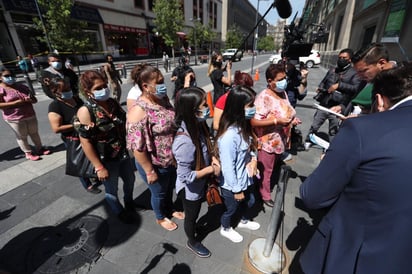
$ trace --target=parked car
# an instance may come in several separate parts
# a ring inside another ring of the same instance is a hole
[[[303,57],[299,57],[299,61],[304,63],[308,68],[311,68],[315,66],[313,65],[319,65],[321,61],[320,52],[316,50],[311,50],[311,54],[308,56]],[[274,54],[269,57],[269,63],[275,63],[273,64],[280,63],[282,60],[282,58],[280,54]]]
[[[241,60],[243,56],[243,52],[242,50],[236,51],[238,50],[235,48],[231,49],[226,49],[222,54],[223,59],[224,61],[232,59],[233,55],[236,53],[236,58],[235,56],[234,61],[241,61]],[[237,51],[237,53],[235,52]]]

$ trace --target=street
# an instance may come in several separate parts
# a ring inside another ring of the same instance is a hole
[[[53,153],[36,162],[26,160],[23,154],[18,147],[13,132],[1,118],[0,125],[0,171],[0,265],[14,266],[15,273],[28,273],[37,268],[40,273],[112,273],[258,273],[248,261],[247,254],[249,242],[257,238],[265,238],[271,215],[271,209],[266,207],[258,209],[255,220],[262,224],[258,231],[239,231],[245,237],[242,243],[234,244],[221,237],[218,228],[208,234],[203,242],[213,253],[209,259],[198,258],[185,247],[186,239],[183,229],[183,221],[177,220],[179,227],[175,232],[166,232],[156,224],[153,212],[149,210],[140,212],[138,224],[134,225],[124,225],[113,216],[104,201],[104,191],[98,195],[87,193],[82,187],[78,179],[64,175],[65,153],[60,137],[51,131],[47,116],[50,101],[37,86],[38,102],[35,106],[39,127],[39,132],[44,146],[52,147]],[[298,190],[300,185],[319,163],[321,150],[313,146],[309,151],[298,152],[288,164],[294,170],[287,186],[283,210],[284,216],[276,241],[283,249],[286,259],[284,273],[300,274],[295,259],[307,241],[313,226],[313,214],[305,211],[299,198]],[[325,68],[317,66],[309,70],[308,81],[308,94],[305,99],[299,102],[296,111],[303,123],[298,127],[305,137],[311,124],[314,111],[313,104],[314,91],[326,72]],[[259,81],[255,82],[254,89],[259,92],[266,87],[265,71],[270,54],[257,56],[252,77],[255,78],[255,70],[259,69]],[[150,192],[137,174],[134,195],[136,203],[150,208],[149,196]],[[196,74],[197,85],[208,91],[213,88],[207,75],[208,63],[195,66],[191,64]],[[233,63],[232,74],[238,69],[250,73],[251,57],[247,55],[242,61]],[[82,230],[81,236],[73,236],[74,227],[81,227],[80,223],[89,225],[96,230],[90,228],[88,234]],[[162,69],[170,98],[175,84],[170,82],[171,70],[167,73]],[[128,79],[123,81],[121,103],[126,101],[127,93],[132,85]],[[78,255],[81,246],[87,246],[88,254]],[[204,203],[200,216],[206,216],[208,209]],[[92,244],[90,231],[94,231],[97,240]],[[47,238],[43,235],[50,235],[46,244],[43,240]],[[61,248],[67,251],[62,256]],[[79,237],[85,241],[79,244]],[[215,213],[211,208],[209,215]]]

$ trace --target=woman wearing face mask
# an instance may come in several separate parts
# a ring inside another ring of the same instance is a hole
[[[233,218],[239,209],[240,219],[237,228],[256,230],[260,228],[259,223],[252,221],[249,209],[254,205],[255,201],[253,183],[253,176],[257,175],[256,164],[256,158],[257,142],[255,134],[253,133],[250,121],[255,115],[256,109],[254,105],[255,93],[251,88],[244,86],[237,86],[229,93],[224,110],[222,114],[216,138],[222,173],[220,180],[221,191],[226,209],[221,218],[221,227],[220,234],[235,243],[243,241],[243,236],[232,228]]]
[[[133,166],[128,154],[126,147],[126,133],[125,128],[126,114],[120,105],[117,101],[109,97],[110,91],[104,78],[99,72],[90,70],[84,72],[80,78],[80,83],[83,95],[87,100],[84,106],[80,107],[74,120],[74,127],[78,131],[83,150],[85,154],[94,167],[99,181],[103,182],[105,189],[105,198],[113,212],[123,223],[132,223],[135,209],[135,205],[133,201],[133,192],[135,177],[133,170]],[[118,186],[119,177],[123,180],[124,206],[119,202],[118,195]]]
[[[172,200],[173,190],[176,180],[176,170],[172,153],[172,146],[174,135],[174,121],[175,113],[167,95],[166,85],[164,83],[164,78],[159,69],[145,63],[136,75],[135,80],[142,92],[141,96],[137,98],[136,103],[129,109],[126,127],[127,131],[127,146],[133,153],[138,164],[136,166],[141,176],[148,186],[151,193],[151,204],[157,220],[157,223],[165,229],[171,231],[177,229],[177,224],[170,219],[172,216],[178,219],[184,219],[184,213],[174,210]]]
[[[287,85],[286,75],[284,66],[280,64],[271,64],[267,69],[265,74],[268,85],[256,98],[255,102],[256,110],[256,115],[251,121],[258,139],[258,159],[259,163],[263,168],[261,182],[259,190],[264,204],[270,207],[274,207],[274,202],[271,197],[270,179],[274,169],[277,160],[280,159],[281,155],[288,147],[290,143],[290,132],[291,126],[299,124],[300,120],[296,117],[296,112],[289,102],[285,89]]]
[[[217,176],[220,172],[220,165],[218,161],[215,157],[211,158],[213,148],[211,143],[208,126],[206,120],[209,116],[210,110],[206,103],[206,95],[205,91],[199,88],[192,87],[180,91],[176,101],[176,118],[175,118],[177,130],[172,148],[177,164],[177,170],[176,191],[183,204],[185,214],[184,227],[185,233],[188,238],[187,247],[194,252],[197,256],[205,258],[211,255],[210,251],[197,238],[199,231],[196,231],[196,221],[199,215],[203,198],[205,194],[205,189],[206,179],[210,176]]]
[[[222,55],[220,53],[216,53],[216,54],[212,56],[211,61],[209,65],[208,71],[208,75],[212,81],[214,92],[213,100],[213,104],[216,104],[217,100],[225,93],[225,88],[230,87],[231,83],[231,70],[232,64],[231,62],[227,63],[225,69],[222,69],[222,65],[223,59]],[[227,71],[227,76],[224,76],[223,71]]]
[[[24,85],[15,83],[15,79],[9,70],[1,70],[0,95],[0,108],[3,113],[3,117],[6,122],[12,129],[15,134],[19,147],[25,154],[26,159],[34,161],[39,160],[41,155],[47,155],[51,153],[50,150],[46,149],[42,146],[41,140],[38,131],[38,124],[35,112],[33,106],[37,101],[36,97],[30,93],[30,90]],[[28,137],[29,135],[35,146],[35,151],[33,152],[28,141]]]
[[[78,138],[78,135],[74,128],[72,124],[72,119],[76,114],[78,109],[83,105],[83,101],[76,96],[74,96],[69,84],[64,82],[63,80],[59,80],[51,82],[50,88],[54,96],[54,100],[49,104],[48,111],[48,117],[51,128],[55,133],[60,133],[61,137],[66,147],[70,138]],[[81,182],[83,186],[88,192],[96,194],[101,192],[101,190],[87,178],[80,178],[80,182]]]

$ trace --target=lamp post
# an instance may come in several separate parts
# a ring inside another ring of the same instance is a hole
[[[191,18],[190,21],[193,22],[194,22],[193,30],[194,34],[194,43],[195,59],[195,64],[197,67],[197,58],[198,60],[197,53],[197,47],[196,43],[197,45],[196,34],[196,26],[195,21],[200,22],[200,18],[196,18],[196,19]]]
[[[254,54],[257,47],[258,35],[258,31],[259,27],[257,26],[256,29],[254,38],[253,42],[252,55],[251,74],[252,75],[253,75],[253,71],[255,56]],[[258,19],[259,17],[259,5],[260,1],[268,1],[266,0],[257,0],[257,8],[255,21],[255,25],[257,25]]]

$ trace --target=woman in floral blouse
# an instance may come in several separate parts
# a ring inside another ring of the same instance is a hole
[[[273,207],[274,202],[271,198],[270,179],[275,165],[280,156],[289,145],[290,131],[292,125],[296,125],[300,123],[299,119],[295,117],[296,113],[294,109],[290,104],[285,89],[287,85],[285,69],[283,65],[277,64],[271,64],[266,71],[267,88],[262,91],[255,99],[256,113],[254,119],[251,121],[258,139],[258,159],[259,165],[263,167],[260,186],[259,190],[263,201],[267,206]]]
[[[98,179],[104,184],[105,190],[105,198],[112,210],[119,218],[123,223],[134,223],[134,217],[135,205],[133,201],[133,192],[135,177],[132,163],[126,149],[126,133],[125,128],[126,114],[118,102],[109,97],[110,93],[107,83],[101,74],[96,71],[89,70],[84,72],[80,78],[80,83],[83,95],[87,100],[84,106],[80,107],[75,118],[73,123],[74,127],[79,133],[82,148],[86,156],[94,166]],[[118,181],[120,176],[123,180],[124,206],[121,205],[118,198]]]
[[[177,224],[168,218],[172,216],[179,219],[184,219],[183,213],[174,211],[172,202],[173,190],[176,180],[176,170],[172,153],[172,146],[174,135],[174,120],[175,114],[168,97],[164,78],[159,69],[146,64],[141,66],[141,70],[136,75],[137,84],[142,91],[142,95],[137,100],[134,106],[129,109],[126,127],[127,131],[127,148],[133,151],[137,163],[136,167],[151,191],[151,204],[156,216],[157,223],[167,230],[170,231],[177,229]]]

